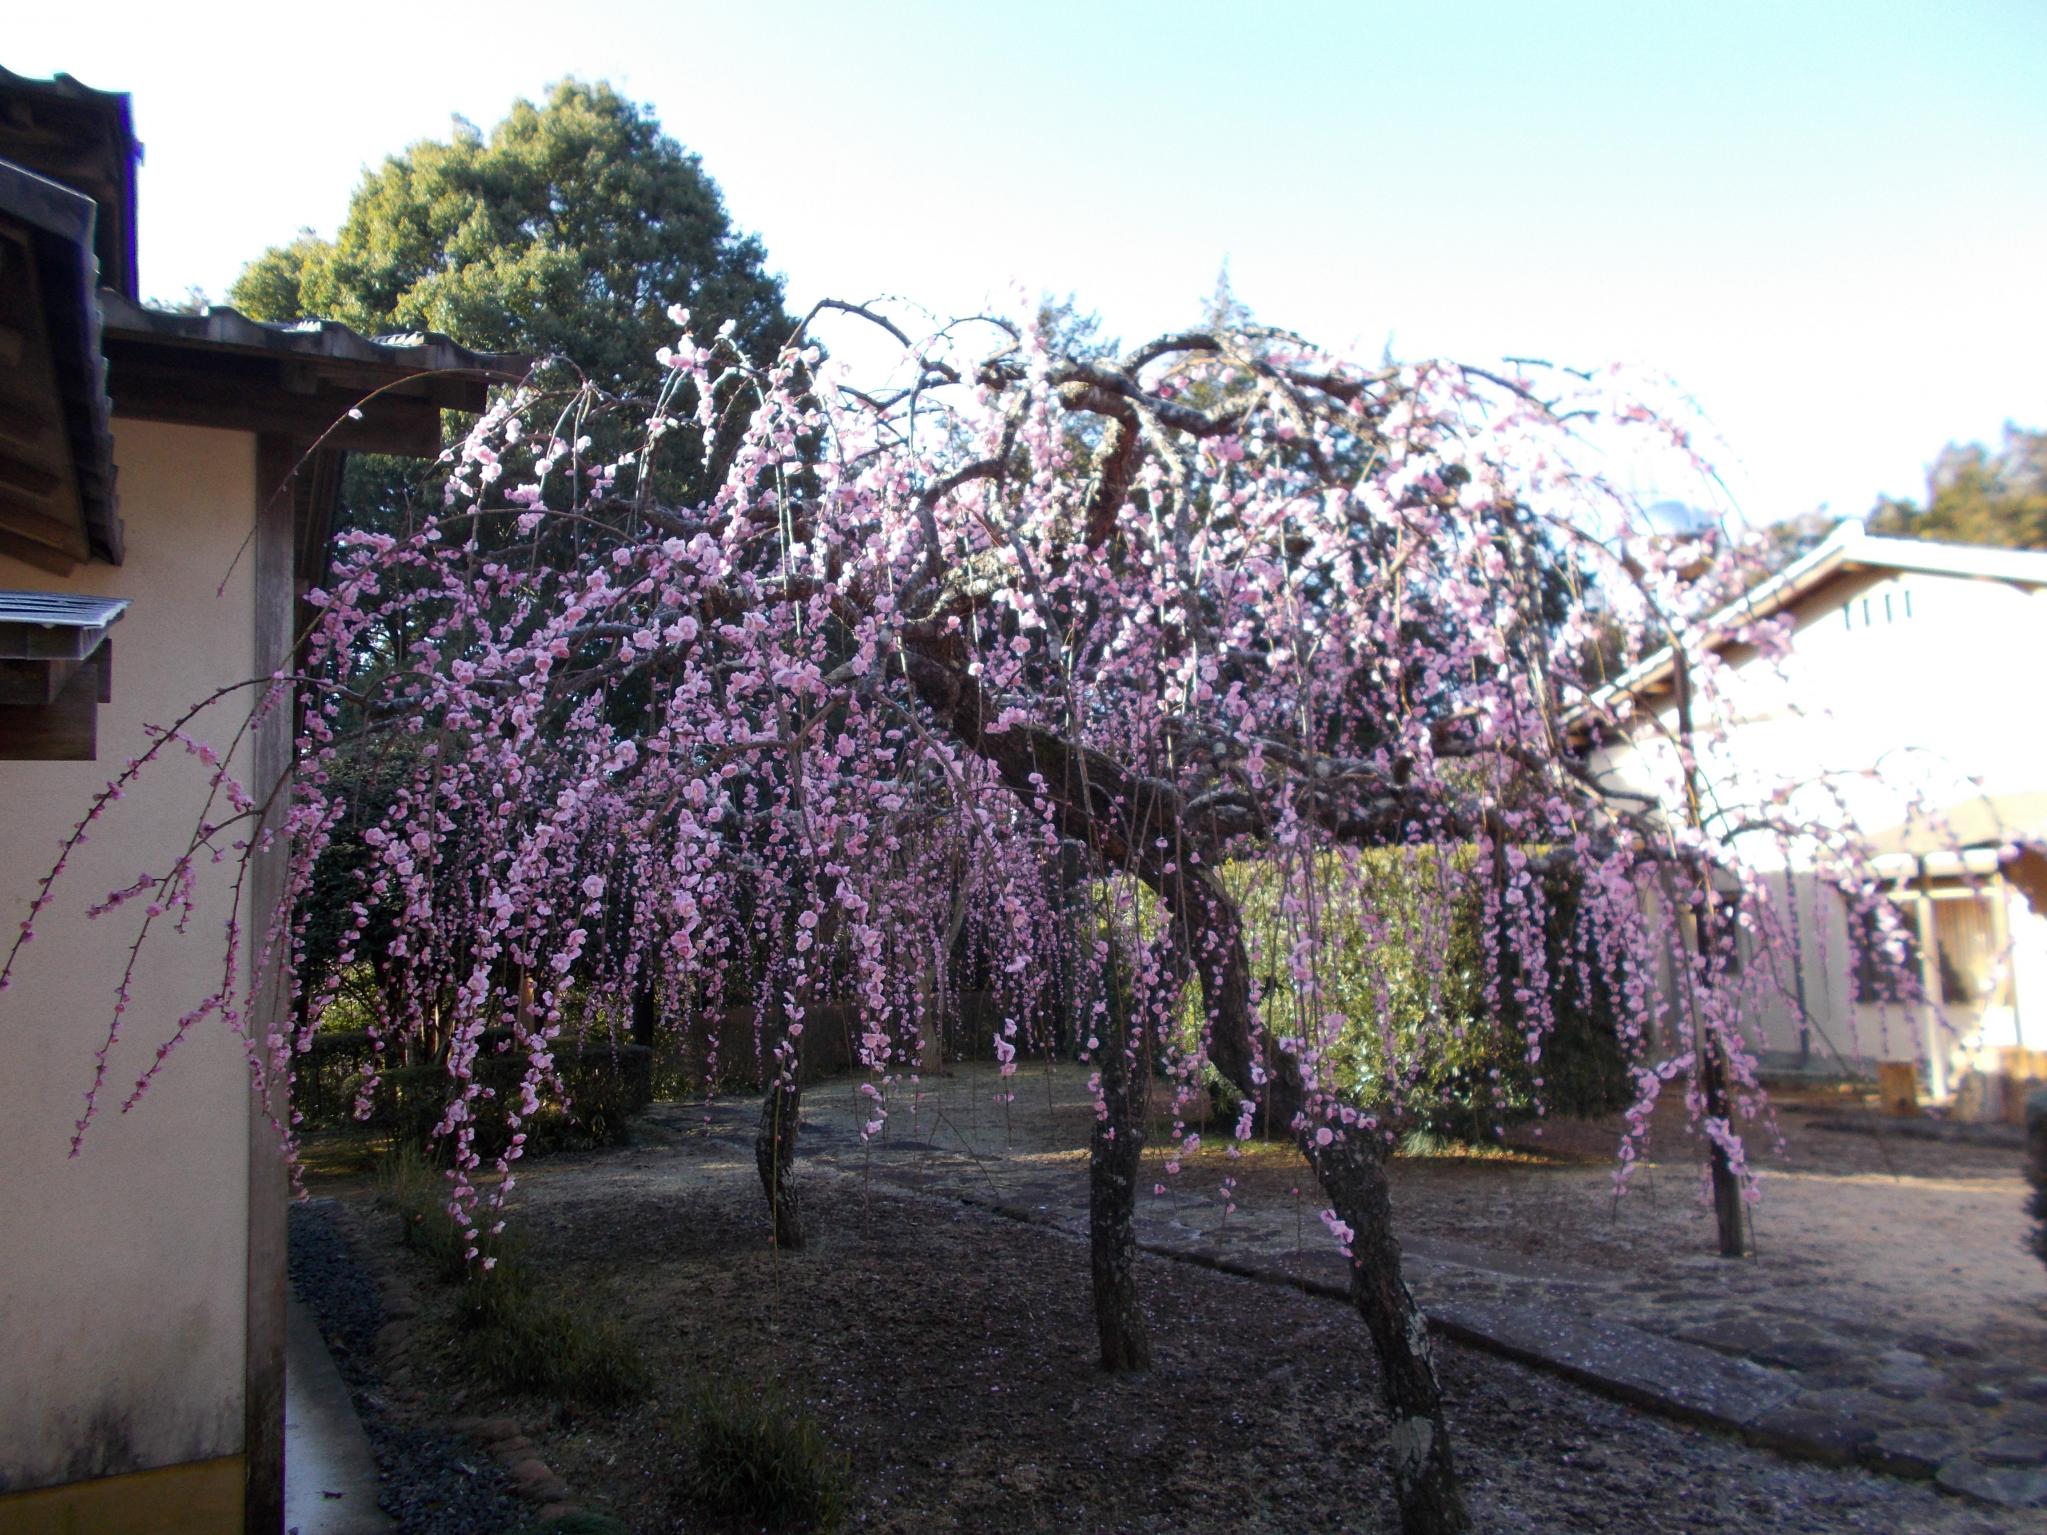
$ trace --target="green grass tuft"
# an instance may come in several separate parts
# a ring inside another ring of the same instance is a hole
[[[774,1393],[726,1386],[700,1388],[685,1423],[687,1458],[684,1474],[687,1491],[706,1514],[782,1530],[805,1529],[821,1532],[835,1530],[844,1518],[850,1493],[850,1468],[845,1454],[832,1450],[812,1415]]]
[[[613,1320],[578,1307],[547,1288],[522,1262],[517,1247],[501,1238],[491,1246],[492,1269],[467,1260],[467,1244],[445,1208],[446,1177],[418,1148],[400,1143],[385,1160],[379,1178],[379,1200],[397,1215],[405,1244],[427,1258],[441,1281],[462,1287],[456,1343],[468,1363],[500,1390],[574,1401],[600,1409],[623,1406],[643,1396],[650,1385],[645,1368],[624,1330]]]
[[[624,1329],[610,1318],[591,1314],[542,1289],[515,1258],[501,1258],[494,1271],[473,1273],[465,1284],[459,1338],[464,1355],[499,1390],[574,1401],[602,1410],[624,1406],[642,1397],[650,1386],[646,1370]]]

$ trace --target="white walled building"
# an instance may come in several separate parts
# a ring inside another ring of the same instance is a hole
[[[2047,554],[1872,536],[1852,522],[1714,619],[1717,715],[1695,719],[1704,776],[1713,787],[1706,828],[1767,869],[1774,916],[1793,915],[1791,952],[1754,1027],[1766,1066],[1837,1070],[1841,1060],[1923,1060],[1934,1096],[1943,1098],[1962,1068],[1993,1069],[2011,1047],[2047,1050],[2047,918],[2013,881],[2019,849],[2047,844],[2047,715],[2040,709],[2047,656]],[[1912,932],[1924,987],[1939,1008],[1880,1001],[1884,979],[1852,959],[1847,904],[1811,876],[1809,860],[1752,827],[1781,807],[1791,820],[1858,829]],[[1635,728],[1633,742],[1594,759],[1606,782],[1675,801],[1676,753],[1652,729]],[[1661,656],[1620,680],[1607,696],[1630,694],[1663,732],[1676,733],[1675,669]],[[1787,650],[1767,657],[1739,633],[1762,619],[1789,620]]]
[[[440,450],[442,409],[479,410],[506,360],[469,353],[438,336],[368,339],[335,324],[259,325],[229,310],[176,315],[139,304],[134,261],[134,146],[127,96],[0,73],[0,953],[30,913],[39,882],[96,794],[194,702],[291,664],[300,592],[321,576],[342,456],[351,450],[431,457]],[[206,810],[207,774],[174,754],[131,786],[78,849],[0,999],[0,1526],[5,1535],[283,1535],[285,1183],[282,1153],[238,1042],[212,1017],[185,1038],[132,1115],[119,1107],[182,1016],[221,984],[230,890],[206,875],[189,937],[158,931],[140,955],[95,1123],[75,1158],[70,1147],[143,902],[89,921],[89,905],[175,863]],[[289,770],[291,714],[280,708],[235,747],[229,766],[260,795]],[[261,934],[282,888],[281,845],[253,859],[242,930]],[[231,707],[192,734],[225,751],[239,724]]]

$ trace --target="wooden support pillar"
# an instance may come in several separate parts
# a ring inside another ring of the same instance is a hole
[[[290,1112],[285,1081],[267,1079],[251,1097],[248,1125],[248,1245],[246,1267],[243,1529],[250,1535],[281,1535],[284,1521],[284,1407],[288,1175],[277,1127]],[[254,553],[254,655],[260,674],[267,675],[292,665],[296,523],[293,473],[305,449],[298,441],[265,436],[258,439]],[[252,965],[262,950],[284,891],[287,851],[281,840],[254,857],[249,917],[243,936]],[[252,790],[261,801],[290,771],[295,709],[288,699],[266,715],[253,735]],[[257,1029],[291,1028],[282,953],[273,952],[259,981]],[[264,823],[273,830],[283,821],[288,797],[279,792]]]
[[[1919,884],[1912,897],[1923,1001],[1919,1005],[1921,1031],[1928,1062],[1929,1097],[1936,1103],[1945,1102],[1950,1094],[1947,1041],[1943,1037],[1940,1008],[1941,988],[1937,943],[1932,903],[1922,862]]]

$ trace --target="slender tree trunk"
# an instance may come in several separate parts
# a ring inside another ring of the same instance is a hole
[[[1149,1336],[1136,1282],[1135,1199],[1145,1128],[1150,1072],[1137,1050],[1139,1024],[1118,1019],[1123,1039],[1110,1039],[1097,1055],[1106,1114],[1095,1121],[1090,1144],[1090,1237],[1094,1308],[1100,1337],[1102,1366],[1109,1371],[1144,1369],[1151,1363]]]
[[[798,1037],[791,1034],[790,1001],[779,995],[768,1000],[768,1031],[764,1040],[769,1081],[755,1140],[756,1165],[769,1205],[776,1247],[794,1251],[805,1245],[794,1174],[800,1118],[802,1061]],[[806,972],[797,997],[808,1020],[827,969],[825,958],[836,939],[838,923],[836,902],[827,891],[826,916],[815,930],[819,956]],[[791,902],[785,928],[785,946],[794,948],[796,904]]]
[[[1721,1257],[1738,1259],[1747,1255],[1745,1206],[1740,1185],[1727,1152],[1719,1142],[1709,1139],[1710,1174]],[[1724,1068],[1717,1043],[1701,1039],[1701,1082],[1708,1116],[1726,1121],[1729,1115]]]
[[[1703,832],[1703,787],[1694,752],[1693,687],[1689,657],[1681,645],[1673,651],[1675,692],[1687,814],[1692,830]],[[1722,1258],[1745,1257],[1744,1210],[1740,1187],[1727,1152],[1717,1141],[1709,1141],[1710,1174]],[[1707,1037],[1693,1002],[1693,1043],[1708,1116],[1728,1122],[1725,1064],[1717,1042]],[[1713,880],[1713,864],[1709,859],[1701,874],[1704,886],[1693,908],[1696,939],[1701,955],[1712,955],[1723,941],[1731,945],[1737,941],[1732,927],[1722,932]]]
[[[643,981],[635,987],[632,998],[631,1019],[631,1033],[634,1044],[650,1048],[654,1046],[658,1023],[658,1010],[655,990],[651,981]]]
[[[1746,1256],[1745,1213],[1740,1184],[1725,1147],[1708,1137],[1710,1178],[1721,1257],[1738,1259]],[[1693,1001],[1692,1043],[1697,1056],[1700,1085],[1707,1117],[1730,1123],[1725,1064],[1719,1041],[1708,1033]],[[1735,929],[1723,920],[1710,885],[1693,907],[1695,940],[1702,955],[1717,957],[1724,950],[1732,950]]]
[[[1200,975],[1210,1029],[1210,1060],[1241,1092],[1262,1102],[1267,1127],[1289,1125],[1339,1219],[1351,1228],[1350,1294],[1367,1327],[1379,1365],[1381,1395],[1389,1417],[1389,1456],[1403,1535],[1460,1535],[1471,1527],[1455,1473],[1426,1319],[1403,1281],[1399,1244],[1394,1237],[1381,1146],[1359,1130],[1322,1147],[1302,1114],[1302,1088],[1290,1057],[1280,1056],[1261,1084],[1251,1069],[1258,1056],[1241,919],[1233,901],[1212,874],[1193,870],[1163,891]]]
[[[763,1101],[755,1142],[756,1164],[769,1205],[776,1247],[794,1251],[803,1247],[803,1233],[793,1172],[800,1119],[801,1092],[793,1061],[773,1079]]]

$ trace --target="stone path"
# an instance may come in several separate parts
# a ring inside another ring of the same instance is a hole
[[[1786,1454],[1935,1480],[1942,1489],[1991,1505],[2047,1508],[2047,1326],[2001,1333],[1992,1346],[1953,1330],[1871,1313],[1799,1288],[1795,1253],[1779,1263],[1792,1278],[1703,1256],[1680,1280],[1530,1258],[1494,1246],[1440,1238],[1405,1238],[1407,1279],[1438,1330],[1461,1341],[1550,1369],[1601,1392],[1669,1416],[1720,1428]],[[857,1129],[871,1109],[851,1079],[808,1089],[800,1154],[807,1174],[827,1171],[853,1193],[862,1179],[971,1203],[1001,1215],[1084,1233],[1088,1214],[1084,1146],[1089,1100],[1085,1072],[1067,1067],[1017,1083],[1016,1101],[999,1105],[991,1069],[966,1065],[893,1108],[885,1135],[863,1143]],[[1310,1211],[1253,1203],[1226,1214],[1219,1203],[1172,1190],[1139,1202],[1139,1244],[1158,1255],[1343,1298],[1348,1267]],[[646,1119],[649,1140],[705,1133],[744,1152],[758,1111],[753,1101],[656,1105]]]

